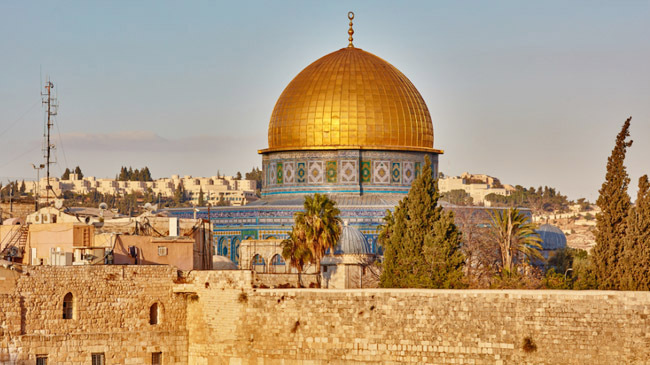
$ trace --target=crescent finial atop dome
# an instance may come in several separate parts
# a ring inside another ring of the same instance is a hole
[[[354,14],[351,10],[348,14],[348,19],[350,20],[349,25],[350,28],[349,28],[348,32],[349,36],[348,41],[349,39],[349,43],[348,47],[354,47],[353,42],[353,36],[354,32],[353,28],[353,24],[352,20],[354,19]]]

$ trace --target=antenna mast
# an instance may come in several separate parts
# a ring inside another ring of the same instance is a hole
[[[41,94],[42,98],[43,98],[42,103],[47,105],[47,116],[46,141],[46,145],[44,149],[46,162],[45,166],[46,168],[47,183],[46,188],[46,203],[49,203],[49,193],[54,190],[50,184],[50,165],[54,162],[51,162],[51,151],[55,146],[51,142],[50,138],[51,132],[51,128],[53,124],[52,117],[57,115],[57,109],[58,105],[55,98],[52,97],[52,90],[54,87],[53,83],[48,79],[45,86],[46,92]]]

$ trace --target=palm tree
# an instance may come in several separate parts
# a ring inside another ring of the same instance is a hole
[[[515,208],[501,209],[489,214],[491,217],[491,233],[498,246],[501,256],[501,263],[503,268],[508,272],[512,272],[517,255],[522,255],[528,258],[529,260],[534,259],[545,260],[540,251],[542,249],[540,236],[535,230],[536,227],[524,213]]]
[[[307,248],[305,240],[300,233],[292,229],[288,238],[282,241],[282,257],[288,262],[291,267],[295,268],[298,272],[298,285],[302,287],[301,275],[304,269],[304,267],[307,263],[312,261],[312,256],[311,251]]]
[[[339,239],[341,231],[341,221],[339,217],[340,211],[336,207],[336,202],[330,199],[325,195],[316,193],[312,196],[305,196],[304,207],[305,211],[295,213],[294,219],[295,221],[294,230],[297,235],[305,239],[306,246],[311,251],[312,261],[318,268],[318,281],[320,284],[320,263],[322,258],[328,250],[333,250]]]

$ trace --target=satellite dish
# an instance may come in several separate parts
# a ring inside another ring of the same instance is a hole
[[[9,249],[9,251],[8,256],[13,257],[19,257],[19,251],[18,247],[14,246],[11,246]]]
[[[148,202],[144,205],[144,209],[147,210],[151,210],[152,206],[153,205],[149,202]]]
[[[55,200],[54,204],[55,208],[60,209],[63,207],[63,200],[61,199],[55,199]]]
[[[99,204],[99,209],[103,210],[107,210],[108,209],[108,205],[104,202],[103,202]]]

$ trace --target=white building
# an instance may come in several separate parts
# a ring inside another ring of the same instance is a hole
[[[460,176],[450,177],[446,177],[439,179],[438,184],[440,192],[443,193],[449,192],[453,190],[463,190],[471,196],[474,204],[484,204],[489,206],[490,202],[485,200],[486,195],[494,193],[500,195],[507,196],[516,189],[510,185],[502,185],[498,179],[484,174],[470,174],[467,171]]]
[[[163,178],[152,181],[120,181],[113,179],[97,179],[91,176],[80,179],[73,172],[68,180],[64,180],[57,178],[50,178],[50,185],[57,196],[69,191],[79,194],[86,194],[93,191],[104,194],[115,195],[121,195],[139,192],[143,193],[148,192],[165,197],[172,197],[181,184],[186,192],[186,197],[195,204],[198,204],[201,191],[203,191],[203,196],[206,203],[217,204],[221,199],[235,206],[241,206],[258,199],[256,193],[256,180],[237,180],[230,176],[220,177],[215,176],[209,177],[198,177],[174,175],[170,178]],[[47,178],[42,178],[38,184],[34,181],[25,181],[26,192],[34,194],[38,188],[40,197],[46,196]]]

